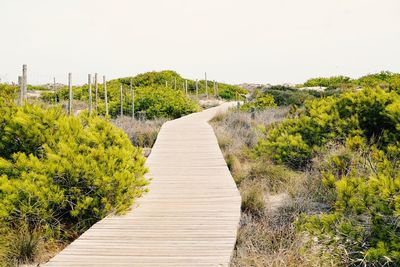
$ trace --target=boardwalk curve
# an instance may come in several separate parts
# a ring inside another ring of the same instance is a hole
[[[97,223],[50,261],[46,266],[228,266],[234,247],[240,215],[240,196],[220,150],[214,133],[208,122],[217,112],[226,110],[233,104],[225,103],[223,105],[190,115],[165,123],[161,129],[151,154],[146,163],[150,170],[149,177],[153,177],[149,193],[137,201],[136,205],[124,216],[110,216]]]

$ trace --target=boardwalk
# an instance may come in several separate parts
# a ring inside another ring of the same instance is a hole
[[[237,229],[240,217],[240,195],[224,160],[212,128],[207,122],[220,110],[226,110],[230,104],[224,105],[168,122],[163,126],[147,163],[150,170],[149,176],[153,178],[149,191],[126,215],[109,217],[96,224],[49,262],[46,266],[228,266],[235,242]]]

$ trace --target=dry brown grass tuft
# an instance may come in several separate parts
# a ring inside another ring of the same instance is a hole
[[[282,165],[275,165],[269,159],[257,158],[250,152],[264,129],[268,128],[270,124],[283,120],[288,112],[287,109],[271,109],[266,111],[256,113],[254,118],[248,113],[235,110],[226,114],[219,114],[211,121],[228,166],[237,184],[242,197],[242,216],[233,258],[231,264],[233,266],[336,266],[329,256],[319,254],[319,250],[308,246],[307,237],[296,230],[296,222],[303,211],[320,211],[323,207],[316,203],[314,193],[318,192],[319,184],[313,181],[314,177],[312,171],[304,173],[295,172]]]
[[[126,132],[133,145],[138,147],[147,148],[151,148],[156,140],[159,131],[161,127],[166,121],[165,119],[147,120],[138,120],[127,116],[123,116],[113,120],[112,123]]]

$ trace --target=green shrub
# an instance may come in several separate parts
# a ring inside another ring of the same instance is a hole
[[[358,86],[374,88],[377,87],[383,88],[387,88],[391,90],[396,91],[400,94],[400,73],[394,73],[386,71],[383,71],[379,73],[365,75],[354,81],[354,83]]]
[[[242,104],[241,110],[246,111],[248,111],[246,112],[254,110],[256,111],[265,110],[274,107],[276,107],[276,105],[273,97],[267,94],[259,97],[257,97],[252,101],[248,102],[243,105]]]
[[[348,137],[355,136],[360,136],[369,139],[376,139],[380,146],[385,147],[389,144],[398,142],[400,139],[399,115],[400,96],[394,92],[388,92],[381,89],[366,89],[359,92],[355,92],[345,93],[338,98],[330,97],[318,100],[314,100],[306,103],[306,109],[304,114],[299,118],[289,119],[287,120],[270,131],[264,140],[261,140],[255,150],[258,154],[268,153],[276,162],[280,162],[286,163],[298,168],[303,167],[310,160],[313,155],[313,151],[318,150],[319,147],[331,141],[344,142]]]
[[[147,183],[144,177],[146,170],[144,166],[145,161],[140,149],[134,148],[125,133],[100,117],[89,117],[84,114],[78,117],[69,117],[63,114],[60,109],[44,110],[36,106],[26,105],[22,107],[1,107],[0,112],[5,115],[0,117],[0,226],[14,228],[18,222],[26,222],[29,228],[40,227],[55,235],[59,228],[67,240],[74,232],[81,233],[108,214],[125,212],[136,198],[141,196]]]
[[[167,71],[159,73],[148,73],[139,75],[133,78],[133,83],[135,86],[135,112],[136,116],[148,119],[153,119],[157,117],[170,118],[177,118],[194,112],[199,111],[200,107],[189,97],[181,90],[175,90],[171,87],[165,87],[165,79],[176,76],[182,79],[174,72]],[[112,80],[107,82],[107,89],[109,112],[110,116],[114,118],[120,115],[121,106],[120,101],[120,85],[123,84],[123,115],[132,116],[132,94],[129,88],[130,78],[123,78],[119,80]],[[77,87],[73,87],[73,99],[88,102],[88,85],[85,85]],[[101,115],[105,114],[105,100],[103,85],[99,83],[98,90],[98,106],[97,113]],[[68,98],[68,88],[64,87],[59,89],[57,93],[60,100],[65,102]],[[54,103],[54,93],[43,94],[42,99],[50,103]],[[93,96],[93,107],[94,105],[94,94]]]
[[[386,264],[397,266],[400,262],[400,234],[398,222],[400,214],[400,180],[399,163],[397,159],[400,154],[397,154],[396,159],[391,159],[385,155],[385,152],[374,147],[362,149],[362,154],[347,148],[346,153],[339,157],[331,157],[328,161],[331,167],[320,174],[326,187],[332,187],[335,191],[334,201],[331,205],[331,212],[318,215],[305,216],[300,223],[300,228],[310,233],[317,238],[317,242],[323,245],[323,249],[327,250],[331,247],[342,247],[348,254],[351,261],[345,265],[357,265],[360,261],[372,266]]]
[[[343,88],[351,84],[352,81],[351,78],[344,76],[336,76],[332,77],[326,78],[321,77],[317,78],[313,78],[308,80],[304,83],[304,86],[309,87],[319,87],[317,86],[326,87],[332,89]]]
[[[231,85],[225,84],[220,83],[219,85],[218,83],[218,93],[219,97],[220,97],[227,100],[241,100],[248,92],[248,91],[238,86]]]
[[[275,103],[279,106],[288,106],[292,105],[299,106],[303,106],[305,102],[313,99],[336,95],[336,96],[340,94],[342,90],[332,89],[327,89],[323,91],[309,90],[302,90],[286,86],[277,85],[264,89],[264,93],[272,96]]]
[[[153,119],[158,117],[171,118],[177,118],[200,110],[199,106],[196,104],[182,92],[171,89],[163,88],[159,88],[145,87],[138,90],[137,97],[135,103],[135,110],[142,111],[147,119]]]
[[[150,72],[140,74],[134,77],[129,77],[111,80],[107,82],[107,91],[109,106],[109,112],[112,117],[117,117],[120,113],[120,85],[123,84],[123,111],[124,115],[132,115],[132,109],[130,83],[132,79],[132,84],[135,90],[135,112],[141,116],[148,116],[149,119],[159,116],[170,118],[175,118],[193,112],[198,111],[199,107],[191,98],[186,95],[182,86],[187,81],[189,94],[196,94],[196,81],[182,78],[177,72],[166,70],[168,71]],[[220,97],[229,100],[234,99],[238,96],[240,100],[247,91],[238,86],[221,83],[218,85]],[[88,102],[88,85],[73,86],[73,99]],[[103,84],[99,82],[98,89],[98,114],[105,115],[105,96]],[[57,89],[57,96],[60,101],[64,101],[68,100],[68,89],[66,86]],[[42,94],[41,99],[49,103],[54,103],[55,96],[53,92],[47,92]],[[206,90],[205,81],[200,79],[199,84],[199,94],[205,94]],[[208,92],[210,96],[214,94],[213,83],[208,82]],[[159,115],[155,110],[159,107],[153,106],[149,105],[159,105],[162,110]],[[92,86],[92,95],[94,103],[94,86]],[[176,79],[176,90],[174,85]]]
[[[299,224],[301,229],[311,234],[320,249],[325,253],[329,251],[340,251],[347,254],[346,258],[342,255],[343,265],[356,265],[363,261],[368,265],[390,264],[396,267],[400,262],[400,235],[398,221],[400,214],[400,167],[398,159],[400,155],[400,97],[395,91],[377,88],[344,93],[338,97],[330,97],[306,102],[304,113],[298,117],[289,119],[269,130],[253,150],[260,157],[269,156],[277,163],[283,163],[296,168],[307,168],[311,166],[312,160],[316,155],[324,155],[324,161],[318,165],[316,179],[320,179],[327,193],[326,199],[329,210],[318,215],[306,215]],[[331,153],[329,146],[333,143],[339,146],[335,153]]]
[[[383,71],[378,73],[370,74],[363,76],[357,79],[352,79],[348,77],[344,76],[340,76],[325,78],[314,78],[307,80],[303,85],[309,87],[319,86],[326,87],[329,89],[342,89],[349,90],[354,89],[358,87],[365,88],[374,88],[378,87],[384,89],[388,89],[394,91],[400,92],[400,73],[394,73],[387,71]]]

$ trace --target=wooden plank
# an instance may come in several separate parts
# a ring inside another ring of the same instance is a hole
[[[46,266],[228,266],[234,247],[240,215],[240,195],[224,160],[211,126],[206,123],[216,114],[229,108],[233,104],[222,104],[224,105],[168,122],[162,127],[151,154],[146,163],[150,170],[148,177],[152,179],[148,193],[134,204],[129,212],[122,216],[111,215],[97,223],[50,261]]]

